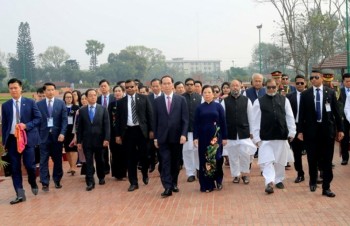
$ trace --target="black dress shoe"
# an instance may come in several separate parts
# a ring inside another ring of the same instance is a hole
[[[55,188],[58,189],[62,188],[62,184],[61,186],[60,181],[54,182],[55,184]]]
[[[144,184],[147,185],[149,182],[149,177],[143,177],[143,179],[142,179]]]
[[[322,191],[322,195],[329,197],[335,197],[336,196],[335,193],[333,193],[329,188],[328,190],[324,190]]]
[[[315,192],[317,188],[317,185],[310,185],[310,190],[311,192]]]
[[[168,197],[172,195],[172,190],[170,189],[164,189],[166,190],[162,193],[161,194],[162,197]]]
[[[129,192],[131,192],[139,188],[139,186],[137,185],[130,185],[130,187],[128,189]]]
[[[348,160],[342,160],[341,165],[347,165],[348,164]]]
[[[24,197],[15,197],[17,198],[11,201],[10,202],[11,205],[20,203],[21,202],[26,201],[26,198]]]
[[[265,191],[267,194],[271,194],[274,193],[273,187],[273,183],[271,182],[266,186]]]
[[[299,183],[305,180],[304,176],[298,176],[295,180],[294,182],[297,183]]]
[[[95,184],[89,184],[91,185],[87,185],[86,190],[86,191],[90,191],[94,189],[95,188]]]
[[[187,182],[194,182],[195,180],[195,176],[189,176],[187,180]]]
[[[177,193],[178,191],[179,193],[179,188],[175,185],[174,184],[172,191],[173,192]]]
[[[99,179],[99,185],[104,185],[106,183],[105,180],[106,179]]]
[[[49,190],[49,186],[45,184],[42,185],[42,190],[46,192],[50,191]]]
[[[38,194],[38,186],[36,185],[34,186],[32,186],[31,189],[33,194],[36,195]]]
[[[275,185],[276,187],[276,188],[280,189],[284,189],[285,187],[283,183],[281,182],[280,182]]]

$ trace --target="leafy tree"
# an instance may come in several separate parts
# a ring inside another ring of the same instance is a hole
[[[72,70],[80,70],[80,68],[79,64],[76,60],[70,59],[72,60],[66,60],[65,62],[65,66],[71,69]]]
[[[12,70],[11,71],[15,72],[14,76],[21,78],[24,80],[28,80],[30,84],[32,81],[33,74],[35,69],[35,61],[33,44],[32,43],[30,33],[30,28],[28,23],[26,22],[21,22],[19,26],[18,32],[17,49],[17,63],[14,63],[14,60],[12,60],[12,66],[17,67],[16,69]]]
[[[95,71],[97,67],[98,62],[97,60],[97,56],[101,54],[102,54],[103,50],[105,46],[104,44],[99,42],[95,40],[87,40],[86,45],[86,49],[85,51],[87,55],[91,55],[90,64],[90,70]]]
[[[246,79],[249,77],[247,72],[244,68],[236,67],[232,67],[228,70],[227,71],[227,77],[228,81],[232,81],[234,79],[238,79],[242,81],[248,80]]]
[[[40,65],[43,67],[52,67],[57,69],[61,67],[65,61],[69,59],[70,56],[65,52],[65,50],[56,46],[50,46],[52,47],[48,47],[46,51],[43,53],[39,54],[38,58],[39,58]]]
[[[0,64],[0,83],[1,85],[1,81],[5,78],[6,78],[7,74],[6,68],[3,66],[2,65],[1,61]]]

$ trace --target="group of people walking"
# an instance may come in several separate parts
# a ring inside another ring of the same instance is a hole
[[[274,193],[274,188],[284,189],[285,166],[293,160],[297,173],[296,184],[305,180],[302,164],[302,152],[306,150],[310,175],[309,184],[311,193],[317,190],[317,181],[323,178],[322,195],[333,198],[336,194],[329,188],[333,177],[332,166],[335,140],[341,141],[345,136],[346,144],[342,144],[342,148],[348,148],[349,124],[345,117],[350,118],[350,99],[345,97],[350,94],[350,74],[343,74],[344,86],[341,90],[344,94],[338,101],[335,90],[323,85],[324,75],[319,71],[314,70],[310,77],[311,87],[306,89],[307,82],[304,76],[298,74],[295,78],[295,87],[287,84],[289,77],[278,71],[271,73],[271,78],[265,81],[262,74],[253,74],[251,82],[252,86],[244,91],[242,81],[236,80],[221,85],[222,94],[219,86],[204,85],[199,81],[189,78],[183,82],[175,82],[170,75],[165,75],[159,79],[153,79],[148,87],[144,86],[137,80],[122,81],[113,87],[113,94],[108,93],[110,89],[108,80],[100,80],[99,90],[89,89],[83,94],[76,90],[64,92],[62,101],[55,96],[56,88],[55,83],[45,83],[42,89],[44,97],[37,102],[22,96],[22,82],[14,77],[8,81],[8,88],[12,98],[2,105],[2,142],[10,157],[13,184],[16,192],[16,197],[10,204],[22,203],[26,198],[22,183],[21,162],[22,155],[33,195],[38,195],[35,171],[35,150],[38,146],[40,162],[40,181],[43,191],[48,192],[51,179],[48,164],[49,156],[53,161],[53,170],[52,179],[56,189],[62,188],[61,180],[63,175],[62,160],[62,148],[64,147],[69,164],[69,172],[73,177],[77,171],[76,162],[83,162],[82,172],[85,176],[87,192],[95,188],[95,174],[96,169],[99,186],[106,184],[105,175],[110,174],[118,180],[128,179],[130,184],[127,191],[132,192],[139,188],[138,169],[141,169],[142,181],[146,186],[149,182],[149,173],[154,172],[157,162],[163,188],[162,197],[168,197],[179,191],[178,177],[181,165],[184,165],[188,182],[194,182],[198,178],[201,192],[210,192],[223,189],[223,156],[227,156],[233,183],[250,184],[250,168],[254,154],[258,153],[258,160],[265,182],[264,190],[268,194]],[[20,147],[22,141],[16,131],[22,128],[25,132],[26,140],[23,151]],[[341,165],[346,165],[348,160],[347,149]]]

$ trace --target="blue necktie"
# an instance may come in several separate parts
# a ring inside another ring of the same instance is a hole
[[[49,100],[48,105],[48,110],[49,116],[51,119],[52,113],[52,103],[51,105],[52,100]]]
[[[93,122],[94,114],[94,106],[90,106],[89,113],[89,117],[91,122]]]
[[[19,106],[19,102],[20,101],[16,100],[16,106],[15,104],[16,114],[16,122],[17,124],[20,123],[20,117]]]
[[[321,121],[321,110],[320,95],[320,91],[319,93],[320,89],[318,87],[316,90],[316,109],[317,121]]]

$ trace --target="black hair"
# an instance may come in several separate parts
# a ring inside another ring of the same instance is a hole
[[[163,76],[162,77],[160,81],[162,84],[162,80],[165,78],[170,78],[172,83],[174,83],[174,81],[171,75],[167,75],[167,74]]]
[[[17,83],[18,83],[21,88],[22,86],[22,81],[16,78],[13,78],[8,81],[8,87],[10,84]]]
[[[53,86],[54,88],[55,89],[56,89],[56,85],[55,84],[51,82],[48,82],[43,85],[43,90],[45,91],[48,85],[49,86]]]
[[[109,81],[105,79],[102,79],[99,83],[99,87],[102,83],[106,82],[109,86],[110,85]]]
[[[202,95],[204,91],[204,90],[208,88],[210,88],[213,93],[214,93],[214,91],[213,86],[209,85],[204,85],[202,88]]]

